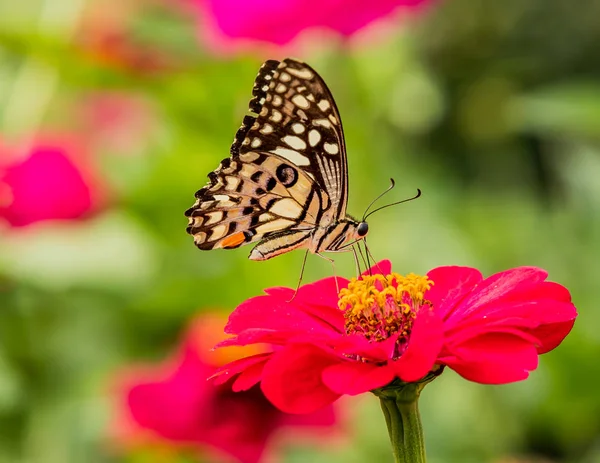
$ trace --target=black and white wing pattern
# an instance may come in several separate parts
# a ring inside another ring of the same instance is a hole
[[[209,183],[196,193],[197,202],[185,212],[189,220],[188,230],[199,249],[235,248],[248,243],[261,242],[260,261],[293,249],[308,246],[308,240],[316,228],[327,227],[345,217],[348,187],[346,154],[341,120],[333,98],[322,78],[307,64],[289,58],[282,61],[269,60],[262,65],[255,81],[249,106],[250,115],[245,116],[231,147],[231,156],[223,160],[218,168],[208,175]]]

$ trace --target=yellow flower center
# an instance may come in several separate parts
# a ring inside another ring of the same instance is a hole
[[[353,278],[347,288],[340,290],[338,306],[344,312],[346,333],[351,334],[357,333],[362,335],[370,341],[382,341],[399,332],[398,342],[402,343],[408,340],[416,314],[422,307],[432,305],[424,297],[426,291],[430,289],[433,283],[427,276],[421,276],[411,273],[405,276],[394,273],[387,275],[379,275],[364,276],[360,279]]]

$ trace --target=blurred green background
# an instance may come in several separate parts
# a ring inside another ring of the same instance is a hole
[[[193,195],[224,156],[247,108],[254,77],[262,61],[292,53],[317,68],[332,90],[344,119],[350,175],[350,213],[358,216],[393,176],[399,185],[387,199],[402,199],[422,188],[421,199],[377,214],[371,218],[370,246],[376,258],[390,258],[399,273],[422,272],[443,264],[473,265],[488,274],[520,265],[537,265],[570,290],[581,315],[572,333],[558,349],[540,358],[540,367],[523,383],[494,387],[468,383],[450,370],[425,389],[421,403],[430,462],[600,462],[600,396],[598,390],[600,347],[600,284],[600,0],[531,0],[445,0],[415,20],[386,31],[383,37],[346,47],[334,42],[297,50],[220,56],[203,47],[190,14],[161,2],[80,0],[0,2],[0,137],[5,141],[35,132],[76,130],[99,165],[110,192],[104,209],[88,220],[14,229],[0,228],[0,462],[54,463],[67,462],[154,461],[110,452],[106,436],[111,414],[110,382],[116,371],[133,362],[160,361],[174,348],[188,319],[205,310],[229,310],[268,286],[295,286],[304,253],[294,252],[260,264],[246,259],[249,249],[206,253],[195,250],[182,212],[193,203]],[[375,398],[367,397],[348,402],[354,413],[352,445],[325,449],[289,447],[282,458],[287,462],[392,462],[384,421]],[[98,124],[82,122],[81,112],[94,96],[109,94],[134,98],[137,111],[102,130]],[[309,257],[305,282],[332,274],[328,262]],[[336,257],[338,274],[353,276],[352,256]]]

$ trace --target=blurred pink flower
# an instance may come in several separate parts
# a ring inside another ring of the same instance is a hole
[[[74,109],[80,129],[90,136],[91,141],[101,147],[120,154],[126,154],[139,153],[144,145],[156,128],[156,117],[150,103],[140,95],[134,93],[115,91],[103,91],[85,95],[76,100]]]
[[[239,394],[232,392],[230,385],[216,386],[206,379],[220,366],[242,355],[241,348],[234,347],[224,356],[219,352],[209,351],[214,342],[223,338],[224,318],[203,316],[193,323],[173,360],[158,366],[142,369],[132,369],[120,379],[117,393],[121,404],[115,428],[117,441],[128,448],[152,447],[163,450],[172,448],[219,452],[230,456],[243,463],[256,463],[260,461],[273,437],[284,428],[294,428],[294,439],[301,428],[318,435],[332,437],[326,430],[332,430],[337,421],[331,406],[309,415],[301,416],[283,413],[269,403],[257,386]],[[254,346],[253,353],[260,352]]]
[[[0,217],[14,227],[20,227],[48,220],[80,219],[95,210],[103,201],[104,193],[83,148],[71,137],[54,137],[33,141],[30,146],[24,144],[11,146],[0,145]]]
[[[318,28],[332,30],[345,37],[349,37],[373,22],[401,11],[413,11],[425,5],[429,0],[246,0],[187,0],[192,2],[199,14],[202,24],[203,32],[210,45],[227,50],[233,41],[246,40],[256,41],[278,45],[286,45],[307,29]]]

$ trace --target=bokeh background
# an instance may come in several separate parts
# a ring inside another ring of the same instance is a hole
[[[0,463],[236,461],[171,445],[118,436],[123,402],[115,385],[124,374],[135,377],[134,365],[160,365],[175,353],[190,323],[207,312],[224,314],[265,287],[296,284],[304,253],[290,253],[260,264],[246,259],[249,250],[199,252],[186,234],[183,211],[193,203],[193,195],[224,156],[246,110],[255,74],[263,59],[296,56],[315,66],[333,91],[345,125],[350,175],[350,212],[357,216],[394,176],[398,187],[386,198],[399,200],[422,188],[422,198],[371,217],[370,246],[375,257],[391,259],[397,272],[422,272],[445,263],[474,266],[489,274],[522,264],[548,269],[551,279],[568,287],[581,314],[572,333],[558,349],[542,357],[539,367],[526,382],[494,387],[468,383],[450,370],[425,389],[421,403],[430,462],[600,462],[600,395],[598,391],[600,347],[600,97],[600,2],[596,0],[509,0],[377,1],[293,1],[28,0],[0,3]],[[263,461],[310,462],[392,462],[384,421],[374,397],[342,401],[341,437],[317,446],[290,438]],[[307,260],[305,282],[331,275],[330,264],[315,257]],[[337,273],[350,277],[355,272],[351,255],[336,258]]]

